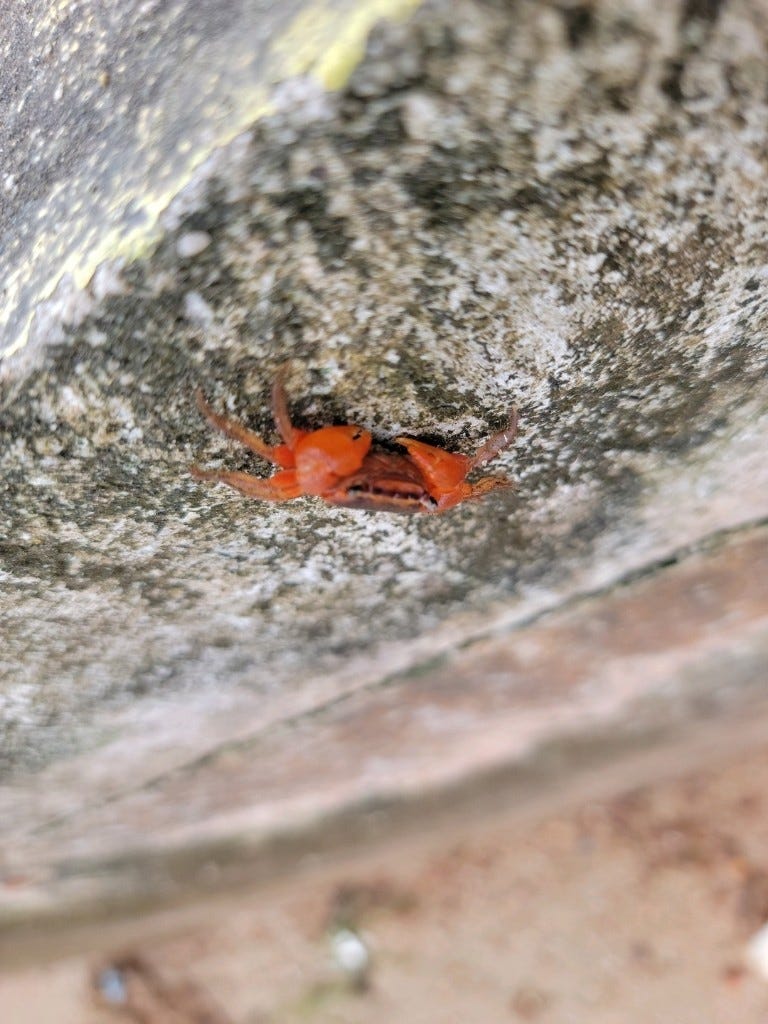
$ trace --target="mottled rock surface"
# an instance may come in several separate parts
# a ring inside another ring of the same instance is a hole
[[[285,798],[284,824],[342,806],[315,789],[304,803],[284,780],[259,777],[223,815],[205,784],[205,758],[261,736],[271,743],[299,724],[301,736],[340,698],[376,702],[393,674],[419,671],[489,633],[513,648],[520,624],[598,590],[608,595],[636,572],[653,573],[754,527],[757,552],[742,571],[760,563],[768,505],[768,158],[768,29],[760,3],[465,3],[428,3],[407,25],[377,29],[365,60],[341,94],[324,98],[308,89],[231,146],[213,179],[182,197],[167,214],[165,239],[147,259],[102,274],[64,342],[29,349],[5,363],[0,411],[2,682],[0,686],[0,844],[8,849],[8,868],[150,843],[162,847],[165,827],[189,845],[281,819],[270,801]],[[355,421],[386,441],[403,432],[469,453],[518,406],[522,429],[515,447],[497,461],[517,486],[440,517],[399,517],[329,508],[313,498],[266,506],[191,480],[191,462],[266,473],[258,460],[210,432],[194,407],[194,389],[272,438],[267,396],[275,371],[288,361],[293,414],[301,427]],[[399,745],[345,744],[343,728],[315,759],[336,758],[350,776],[368,781],[354,799],[398,794],[410,749],[406,727]],[[673,658],[656,677],[640,673],[611,712],[623,721],[637,701],[684,686]],[[421,780],[427,789],[454,721],[438,703],[418,719],[433,741]],[[474,711],[478,752],[497,697],[481,686]],[[523,748],[513,714],[495,751],[513,762]],[[561,693],[558,673],[543,677],[534,698]],[[561,727],[555,714],[537,740],[550,742]],[[659,623],[676,613],[659,598]],[[252,764],[270,773],[257,743]]]

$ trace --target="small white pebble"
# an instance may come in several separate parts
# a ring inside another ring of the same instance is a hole
[[[97,985],[103,998],[109,1003],[115,1005],[123,1005],[127,1002],[128,994],[124,977],[121,971],[114,967],[110,967],[101,971],[96,980]]]
[[[179,257],[183,259],[189,259],[203,252],[210,244],[212,240],[211,236],[207,232],[201,231],[193,231],[186,233],[179,237],[176,244],[176,250]]]
[[[746,958],[749,965],[755,973],[759,974],[764,980],[768,981],[768,922],[754,934],[747,944],[746,953]]]
[[[370,963],[370,953],[364,941],[354,932],[348,929],[341,929],[332,934],[331,941],[334,958],[339,967],[347,974],[353,976],[359,976],[365,973]]]

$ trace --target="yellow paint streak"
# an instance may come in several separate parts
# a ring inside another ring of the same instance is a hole
[[[302,11],[273,45],[272,50],[288,76],[311,74],[327,89],[334,90],[342,87],[364,54],[365,41],[370,30],[376,22],[385,18],[392,21],[404,19],[417,8],[421,0],[372,0],[354,5],[348,11],[338,11],[331,0],[317,0]]]
[[[107,260],[123,259],[129,262],[143,258],[160,238],[160,216],[194,172],[210,155],[210,150],[198,153],[189,153],[174,181],[162,190],[144,193],[141,208],[146,223],[131,229],[120,223],[105,232],[96,224],[79,243],[78,249],[66,254],[53,275],[40,285],[37,300],[39,305],[52,299],[62,279],[69,275],[77,289],[85,289],[98,266]],[[4,349],[0,349],[0,361],[23,349],[28,342],[35,314],[34,310],[24,322],[16,339]],[[58,233],[43,232],[38,237],[31,253],[30,260],[32,264],[45,259],[60,237]],[[6,308],[18,302],[22,287],[20,267],[5,283]],[[248,123],[271,112],[272,106],[265,98],[262,90],[261,100],[250,105]],[[217,146],[225,146],[243,130],[239,124],[217,137]],[[110,207],[116,211],[125,206],[131,196],[126,193],[114,197]],[[85,248],[88,252],[88,260],[84,262],[81,255]]]
[[[335,39],[326,49],[317,63],[314,73],[325,89],[334,90],[341,88],[349,78],[354,69],[363,57],[366,39],[373,24],[383,18],[393,21],[405,20],[419,5],[420,0],[378,0],[370,4],[370,12],[367,7],[360,10],[347,20]]]
[[[274,111],[267,92],[267,85],[299,75],[311,75],[327,90],[341,89],[363,55],[367,35],[377,20],[403,20],[418,7],[422,0],[362,0],[339,6],[331,0],[311,0],[305,8],[274,41],[270,48],[271,61],[266,81],[250,91],[247,100],[240,96],[240,109],[232,123],[222,130],[216,141],[216,146],[225,146],[254,121]],[[120,223],[105,233],[101,227],[104,221],[103,211],[74,251],[64,254],[55,271],[38,289],[37,302],[42,303],[52,298],[62,278],[69,274],[78,289],[85,288],[97,267],[104,261],[122,258],[130,261],[145,256],[160,234],[159,217],[196,169],[211,154],[209,149],[204,152],[186,152],[172,183],[160,190],[143,194],[140,201],[145,223],[130,230]],[[62,240],[61,225],[40,234],[30,258],[32,265],[44,261]],[[23,285],[31,274],[23,280],[25,266],[21,266],[4,284],[6,309],[17,305]],[[0,360],[21,350],[28,341],[34,312],[23,325],[17,338],[0,353]],[[55,0],[47,10],[47,27],[57,24],[66,14],[69,0]],[[110,207],[118,212],[135,196],[127,191],[113,197]],[[77,224],[71,224],[64,227],[69,236],[77,236]],[[38,216],[44,221],[45,213],[41,210]]]

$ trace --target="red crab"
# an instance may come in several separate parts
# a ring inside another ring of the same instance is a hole
[[[328,426],[312,431],[301,430],[291,425],[281,373],[277,374],[272,390],[272,406],[275,422],[283,443],[271,447],[246,427],[215,412],[206,401],[201,392],[197,392],[197,405],[210,424],[224,434],[240,442],[280,469],[267,479],[238,471],[203,470],[193,465],[191,472],[196,479],[224,483],[247,496],[268,501],[284,501],[305,495],[319,496],[331,505],[374,511],[440,513],[468,499],[478,498],[496,488],[512,486],[507,478],[485,476],[471,484],[466,478],[471,471],[488,462],[511,444],[516,434],[517,416],[513,408],[506,428],[490,437],[472,457],[453,453],[407,437],[397,437],[394,442],[406,450],[404,454],[373,445],[371,434],[359,426]]]

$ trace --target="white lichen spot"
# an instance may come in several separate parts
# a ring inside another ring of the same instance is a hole
[[[203,297],[197,291],[192,291],[185,294],[183,302],[183,315],[185,319],[199,327],[205,328],[210,326],[213,323],[215,314],[213,310]]]
[[[70,421],[84,416],[87,411],[87,407],[81,396],[68,385],[63,385],[58,392],[58,407],[60,414],[65,421]]]
[[[176,249],[178,256],[182,259],[189,259],[198,255],[208,248],[212,241],[212,237],[209,233],[202,231],[192,231],[184,234],[179,237],[176,244]]]
[[[93,348],[102,347],[108,339],[108,335],[104,332],[96,328],[90,328],[86,334],[86,340]]]
[[[403,104],[402,113],[403,121],[406,132],[413,141],[430,141],[442,131],[443,119],[435,99],[425,94],[419,93],[414,93],[407,97]]]
[[[108,297],[127,293],[128,287],[122,275],[123,267],[122,263],[117,261],[106,261],[97,268],[90,281],[90,291],[94,298],[99,302]]]

